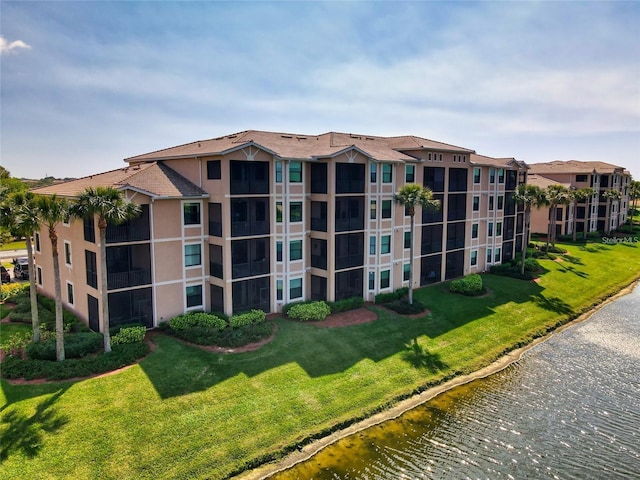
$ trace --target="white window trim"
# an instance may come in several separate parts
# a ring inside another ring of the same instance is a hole
[[[203,223],[203,201],[194,200],[185,200],[181,202],[181,216],[182,228],[192,228],[201,227]],[[185,213],[184,209],[187,204],[199,204],[199,223],[195,224],[188,224],[190,225],[185,224]]]
[[[64,257],[65,265],[68,267],[72,267],[72,266],[73,258],[72,260],[73,252],[70,242],[65,240],[64,243]],[[67,260],[67,250],[68,248],[69,256],[69,263]]]
[[[67,289],[66,293],[67,295],[67,304],[73,307],[75,307],[75,290],[74,285],[71,281],[66,281]],[[71,288],[72,295],[73,297],[73,301],[69,301],[69,294],[68,296],[69,290],[69,285]]]
[[[37,285],[43,286],[43,280],[42,282],[43,277],[42,268],[39,266],[37,266],[36,269],[37,272],[36,281],[39,284]]]
[[[200,242],[186,242],[184,243],[183,254],[183,267],[186,269],[190,269],[201,268],[203,264],[203,252],[202,243]],[[198,245],[200,248],[200,263],[186,266],[186,248],[187,246],[191,246],[194,245]]]
[[[190,284],[184,284],[184,310],[185,312],[203,309],[204,305],[204,296],[205,292],[203,283],[194,283]],[[200,285],[201,289],[200,304],[189,307],[187,307],[187,294],[186,290],[190,287],[196,287]]]
[[[288,289],[287,296],[289,300],[289,301],[304,298],[304,289],[305,285],[304,278],[302,277],[294,277],[289,279]],[[291,297],[291,282],[295,280],[300,280],[301,284],[301,296],[299,297]]]
[[[40,233],[36,231],[34,237],[34,248],[37,253],[41,253],[41,241],[42,241]]]

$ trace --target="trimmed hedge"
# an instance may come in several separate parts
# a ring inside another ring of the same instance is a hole
[[[450,291],[454,293],[460,293],[467,296],[476,296],[484,293],[485,289],[483,284],[482,277],[478,274],[471,274],[467,276],[459,279],[452,280],[449,287]]]
[[[227,327],[227,322],[212,314],[201,312],[188,312],[190,313],[183,314],[173,318],[168,322],[173,330],[183,330],[195,327],[203,327],[221,330]]]
[[[425,310],[425,306],[419,301],[415,299],[413,300],[413,304],[409,304],[407,300],[403,299],[399,299],[392,302],[385,304],[385,307],[391,309],[397,313],[405,315],[409,314],[417,314],[422,312]]]
[[[229,325],[232,327],[239,327],[250,326],[248,325],[263,323],[266,317],[265,311],[253,309],[248,312],[234,315],[229,319]]]
[[[404,298],[408,293],[408,287],[403,287],[393,292],[387,293],[381,293],[376,295],[374,302],[377,304],[383,304],[395,301]]]
[[[299,303],[292,306],[287,313],[288,317],[294,319],[302,321],[323,321],[331,312],[329,306],[323,301],[315,301],[308,303]]]
[[[64,336],[65,359],[80,358],[90,354],[95,353],[101,350],[103,346],[103,335],[98,333],[86,332],[67,335]],[[26,354],[30,359],[39,360],[55,361],[57,357],[56,354],[56,341],[54,337],[47,340],[28,344],[25,349]]]
[[[333,302],[326,302],[330,309],[332,313],[337,313],[345,311],[353,310],[362,307],[364,303],[364,299],[361,297],[351,297],[349,298],[340,300]]]
[[[29,380],[40,378],[51,380],[60,380],[77,377],[81,377],[108,372],[132,364],[149,353],[149,346],[145,343],[114,345],[111,353],[75,359],[67,359],[62,362],[30,359],[24,360],[17,356],[10,356],[5,358],[2,364],[2,377],[8,379],[22,378]]]
[[[213,345],[228,348],[234,348],[257,342],[270,336],[273,332],[274,324],[270,322],[265,322],[241,327],[229,327],[223,330],[219,330],[203,327],[194,327],[183,330],[177,330],[169,331],[169,333],[187,342],[202,345]]]
[[[135,326],[129,327],[121,328],[119,332],[111,337],[111,344],[113,345],[122,344],[139,343],[143,342],[146,334],[146,328],[143,326]]]

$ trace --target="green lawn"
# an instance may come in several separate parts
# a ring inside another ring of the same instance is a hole
[[[31,332],[31,325],[23,323],[0,323],[0,345],[4,344],[7,339],[13,335],[17,333],[26,332]],[[2,304],[0,304],[0,318],[4,318],[8,314],[9,310]]]
[[[25,240],[20,240],[22,241],[16,241],[4,243],[0,245],[0,251],[17,250],[22,250],[26,249],[26,245]]]
[[[291,447],[302,440],[368,414],[422,387],[456,373],[469,372],[491,362],[508,348],[535,337],[560,320],[576,315],[638,277],[640,270],[640,246],[591,244],[586,247],[569,245],[570,254],[563,262],[541,261],[546,271],[537,283],[487,275],[484,279],[490,293],[482,297],[470,298],[449,294],[445,283],[420,290],[415,295],[433,311],[429,318],[407,319],[376,308],[380,318],[373,323],[338,329],[325,329],[279,319],[276,340],[255,352],[223,356],[199,350],[162,335],[157,338],[157,350],[138,365],[115,375],[83,381],[14,387],[3,379],[0,400],[2,448],[0,458],[0,477],[22,479],[69,478],[224,478],[248,463]]]

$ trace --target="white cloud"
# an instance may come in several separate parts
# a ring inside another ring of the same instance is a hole
[[[27,44],[21,40],[17,40],[9,42],[2,36],[0,36],[0,54],[11,53],[18,49],[31,49],[31,46]]]

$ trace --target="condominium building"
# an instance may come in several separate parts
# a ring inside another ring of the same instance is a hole
[[[413,288],[489,269],[491,265],[512,259],[523,245],[523,214],[512,198],[518,184],[526,182],[527,166],[511,158],[498,159],[477,155],[473,150],[413,136],[381,137],[332,132],[320,135],[287,134],[259,131],[246,131],[214,139],[199,141],[124,159],[129,166],[35,191],[73,198],[89,186],[112,186],[122,190],[129,199],[143,207],[141,216],[123,225],[107,227],[107,282],[111,325],[138,321],[150,327],[186,311],[203,310],[230,313],[256,308],[275,313],[286,303],[307,299],[338,300],[354,296],[373,301],[375,295],[405,286]],[[95,221],[74,220],[58,228],[64,261],[61,270],[64,303],[97,330],[101,329],[99,302],[100,266]],[[441,204],[440,210],[415,209],[414,259],[409,256],[411,238],[410,218],[404,208],[394,201],[394,194],[408,182],[429,187]],[[53,295],[53,277],[50,248],[44,231],[36,235],[37,282],[42,292]],[[414,285],[409,285],[409,265],[413,266]]]
[[[573,161],[556,161],[544,163],[531,164],[528,179],[528,183],[545,188],[552,184],[561,184],[569,190],[587,188],[593,188],[593,195],[583,201],[575,201],[559,205],[556,212],[556,235],[566,235],[573,234],[574,224],[577,233],[601,231],[599,232],[609,232],[626,223],[629,204],[629,188],[631,180],[630,172],[619,166],[597,161]],[[532,210],[531,223],[531,231],[546,234],[548,230],[550,212],[548,206]],[[618,193],[618,198],[610,198],[606,192],[613,191]]]

